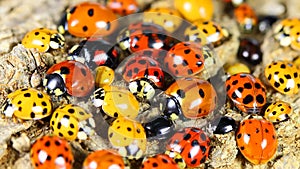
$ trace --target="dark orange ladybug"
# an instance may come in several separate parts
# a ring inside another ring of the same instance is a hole
[[[92,2],[83,2],[78,4],[72,8],[67,10],[60,23],[59,22],[58,31],[63,34],[67,31],[72,35],[79,37],[104,36],[111,34],[117,27],[117,21],[114,21],[118,18],[112,11],[112,10],[98,3]]]

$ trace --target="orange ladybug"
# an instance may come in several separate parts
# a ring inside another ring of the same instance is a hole
[[[72,35],[79,37],[83,37],[100,36],[100,37],[110,35],[117,27],[117,21],[115,21],[117,17],[112,10],[98,3],[92,2],[84,2],[78,4],[69,10],[67,10],[65,14],[61,20],[57,30],[62,34],[63,34],[67,31]]]
[[[249,161],[254,164],[262,164],[267,162],[275,155],[277,147],[277,141],[276,132],[274,127],[272,123],[264,119],[249,118],[242,121],[241,122],[238,130],[236,134],[236,139],[238,147],[241,152],[245,158]]]
[[[257,24],[258,23],[258,19],[253,8],[247,4],[245,3],[244,3],[240,5],[234,10],[234,15],[236,19],[236,20],[240,26],[241,30],[246,33],[251,32],[252,32],[254,28]]]
[[[125,167],[124,161],[120,155],[116,152],[112,150],[98,150],[88,155],[88,156],[84,161],[83,165],[83,169],[108,169],[113,168],[124,169]]]

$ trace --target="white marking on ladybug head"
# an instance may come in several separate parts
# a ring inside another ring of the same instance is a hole
[[[3,112],[3,114],[7,117],[12,117],[15,111],[18,110],[17,107],[14,106],[10,104],[10,106],[9,104]]]

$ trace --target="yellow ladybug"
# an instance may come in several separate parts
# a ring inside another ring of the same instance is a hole
[[[44,28],[37,28],[39,29],[35,29],[27,33],[24,37],[22,41],[22,44],[27,48],[34,48],[38,49],[39,52],[47,52],[50,48],[52,49],[56,49],[61,48],[64,46],[65,42],[65,40],[63,36],[55,30],[52,30]]]
[[[14,117],[18,118],[22,120],[32,120],[30,119],[36,120],[44,118],[52,114],[52,105],[51,101],[50,96],[43,92],[33,88],[23,88],[11,93],[8,95],[3,107],[2,108],[2,115],[5,117]]]
[[[64,138],[68,140],[74,140],[77,138],[80,140],[85,140],[86,136],[80,128],[79,122],[87,119],[91,117],[92,115],[88,113],[82,108],[78,106],[71,104],[67,104],[57,108],[54,112],[50,121],[50,126],[52,130],[54,135]]]

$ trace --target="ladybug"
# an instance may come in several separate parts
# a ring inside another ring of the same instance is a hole
[[[50,121],[50,126],[52,130],[54,135],[64,138],[68,140],[74,140],[77,138],[80,140],[84,140],[86,139],[86,135],[83,131],[82,127],[80,126],[79,122],[87,119],[91,117],[91,114],[87,113],[84,109],[76,105],[71,104],[67,104],[59,107],[54,111]]]
[[[299,92],[300,84],[300,73],[298,68],[290,62],[286,61],[274,61],[265,67],[265,69],[264,74],[268,81],[274,89],[283,94],[287,94],[291,95],[292,94],[296,94]]]
[[[152,54],[156,51],[151,50],[145,50],[133,53],[128,60],[125,61],[124,68],[122,72],[123,76],[123,79],[127,82],[128,82],[139,79],[145,78],[152,82],[156,87],[161,88],[163,87],[164,78],[164,74],[159,62],[151,58]]]
[[[118,117],[117,119],[113,121],[108,130],[108,138],[112,146],[116,147],[117,148],[119,153],[124,157],[128,157],[130,159],[136,159],[141,158],[144,154],[146,150],[146,134],[144,129],[141,123],[122,117]]]
[[[233,75],[239,73],[251,73],[251,72],[248,66],[242,63],[237,62],[239,63],[229,64],[225,64],[224,68],[225,68],[226,73],[230,74],[228,75]]]
[[[225,83],[227,94],[227,95],[233,102],[237,108],[243,112],[248,113],[256,113],[260,112],[261,108],[266,104],[266,91],[265,87],[259,79],[250,74],[244,73],[238,73],[229,77],[228,77]]]
[[[124,62],[124,67],[122,71],[123,77],[123,79],[127,82],[129,82],[129,90],[138,98],[143,100],[144,99],[148,100],[152,98],[154,96],[155,92],[155,88],[162,88],[164,84],[163,85],[164,79],[164,74],[163,70],[160,65],[157,61],[151,58],[151,54],[155,53],[154,52],[154,51],[150,49],[151,50],[147,50],[136,52],[130,56],[130,58]]]
[[[291,48],[295,50],[298,50],[299,52],[300,48],[300,39],[299,41],[300,37],[300,25],[297,26],[292,28],[290,32],[291,42]]]
[[[276,131],[272,123],[264,119],[248,118],[250,119],[245,119],[241,121],[237,132],[236,133],[236,137],[237,145],[240,151],[245,158],[249,161],[254,164],[262,164],[267,162],[275,155],[278,143],[277,142]]]
[[[77,61],[68,60],[56,64],[52,66],[47,70],[46,75],[43,81],[43,84],[47,93],[54,94],[57,96],[60,96],[66,94],[66,93],[72,96],[78,97],[82,97],[86,96],[93,90],[95,85],[94,78],[92,71],[85,65]]]
[[[134,95],[129,91],[127,89],[115,86],[103,86],[103,88],[100,88],[95,91],[92,97],[92,101],[95,106],[97,107],[101,107],[104,113],[111,117],[117,118],[123,116],[130,119],[135,119],[137,116],[139,112],[139,103],[136,99]]]
[[[182,77],[191,76],[200,73],[204,68],[204,55],[203,50],[200,45],[193,42],[180,42],[173,46],[168,52],[164,60],[164,63],[166,68],[169,72],[172,75],[176,77]]]
[[[64,44],[65,44],[65,40],[63,36],[55,30],[52,30],[44,28],[37,28],[39,29],[35,29],[27,33],[22,40],[22,45],[27,48],[35,48],[40,52],[46,52],[50,49],[56,49],[63,48]]]
[[[178,165],[174,162],[172,158],[165,154],[158,154],[152,157],[149,157],[143,161],[141,168],[142,169],[154,169],[152,168],[163,169],[169,168],[176,169],[180,169]]]
[[[198,20],[211,20],[213,16],[214,10],[213,0],[201,0],[197,1],[193,0],[174,0],[174,5],[177,10],[181,13],[184,18],[191,22]]]
[[[162,27],[167,31],[170,33],[172,33],[178,29],[181,26],[182,20],[180,13],[175,9],[163,7],[159,7],[157,8],[151,8],[143,13],[143,22],[147,22],[154,23],[161,26]]]
[[[183,78],[176,80],[165,92],[166,95],[175,97],[179,103],[184,116],[188,118],[199,118],[207,116],[210,113],[215,109],[217,102],[217,97],[216,92],[214,88],[208,81],[200,79],[194,78]]]
[[[300,24],[300,19],[298,18],[287,18],[282,20],[274,26],[273,33],[274,37],[278,42],[279,40],[280,45],[285,47],[290,45],[292,40],[291,36],[290,34],[292,29],[295,28],[296,31],[298,29]]]
[[[247,64],[251,65],[255,65],[253,66],[260,64],[262,61],[262,51],[261,51],[259,42],[256,39],[252,38],[243,38],[239,40],[241,41],[240,42],[237,54],[237,56],[239,59]]]
[[[131,52],[132,53],[142,50],[149,49],[160,49],[169,50],[171,45],[173,45],[174,41],[174,39],[169,36],[168,35],[167,31],[163,29],[164,28],[160,26],[153,23],[141,22],[137,22],[135,23],[131,23],[128,27],[123,29],[119,34],[117,37],[117,41],[122,50]]]
[[[253,31],[254,27],[256,27],[258,23],[258,18],[255,13],[255,12],[251,6],[246,3],[242,3],[234,9],[234,14],[235,18],[238,23],[240,27],[243,32],[248,33]]]
[[[180,154],[187,166],[188,167],[198,167],[199,165],[204,163],[207,159],[209,154],[210,148],[210,140],[203,130],[193,127],[186,127],[176,132],[170,139],[167,144],[166,149],[170,151],[174,151]]]
[[[110,9],[115,13],[119,14],[119,15],[123,16],[131,14],[136,13],[139,11],[140,11],[138,4],[136,1],[137,0],[108,0],[106,6]]]
[[[117,16],[112,12],[112,10],[104,6],[99,3],[93,2],[83,2],[78,4],[70,9],[67,9],[60,22],[58,27],[58,31],[62,34],[64,34],[67,32],[74,36],[79,37],[87,38],[93,36],[101,37],[109,35],[116,30],[118,24],[116,20]]]
[[[12,117],[18,118],[20,120],[36,120],[44,118],[52,114],[52,104],[50,96],[43,92],[33,88],[22,88],[24,89],[19,89],[9,94],[8,95],[6,100],[2,108],[2,116],[11,118]]]
[[[216,47],[220,45],[224,42],[229,39],[230,35],[227,29],[222,27],[218,24],[216,22],[210,21],[196,20],[198,21],[195,21],[189,26],[185,29],[184,33],[185,41],[199,42],[200,43],[203,45],[209,44],[213,44],[214,47]]]
[[[105,66],[100,66],[95,69],[96,74],[95,79],[95,83],[96,87],[102,87],[106,85],[110,85],[114,80],[115,75],[114,70],[109,67]]]
[[[145,130],[147,138],[147,139],[155,137],[154,138],[154,139],[163,140],[169,138],[174,132],[174,123],[170,120],[166,118],[161,116],[162,117],[155,118],[155,119],[143,124],[143,126]]]
[[[228,133],[232,131],[235,131],[237,129],[237,125],[235,120],[233,118],[226,116],[222,116],[224,117],[221,117],[219,122],[214,132],[214,134],[224,134]]]
[[[87,65],[90,69],[94,69],[98,66],[107,66],[111,68],[116,68],[121,54],[121,50],[119,47],[111,45],[110,43],[102,39],[95,39],[89,38],[91,39],[81,41],[78,45],[74,45],[70,50],[68,55],[69,55],[68,59],[71,60],[75,60],[83,63]]]
[[[57,169],[71,169],[72,167],[72,163],[74,162],[74,158],[72,154],[71,148],[67,141],[56,136],[43,136],[35,141],[32,145],[30,151],[30,159],[32,164],[35,169],[46,169],[50,168]]]
[[[299,38],[300,30],[300,20],[297,18],[287,18],[283,20],[282,20],[275,26],[273,30],[274,36],[275,39],[279,41],[280,45],[285,47],[289,46],[293,48],[295,50],[300,50],[300,40],[299,42],[300,36]]]
[[[271,122],[275,123],[287,120],[289,118],[289,114],[292,112],[292,108],[289,103],[282,101],[278,101],[269,105],[266,109],[264,113],[264,117],[270,121]]]
[[[113,168],[120,169],[125,169],[125,166],[124,161],[120,155],[116,152],[113,150],[97,150],[97,151],[90,153],[84,161],[83,164],[83,169],[109,169]]]

